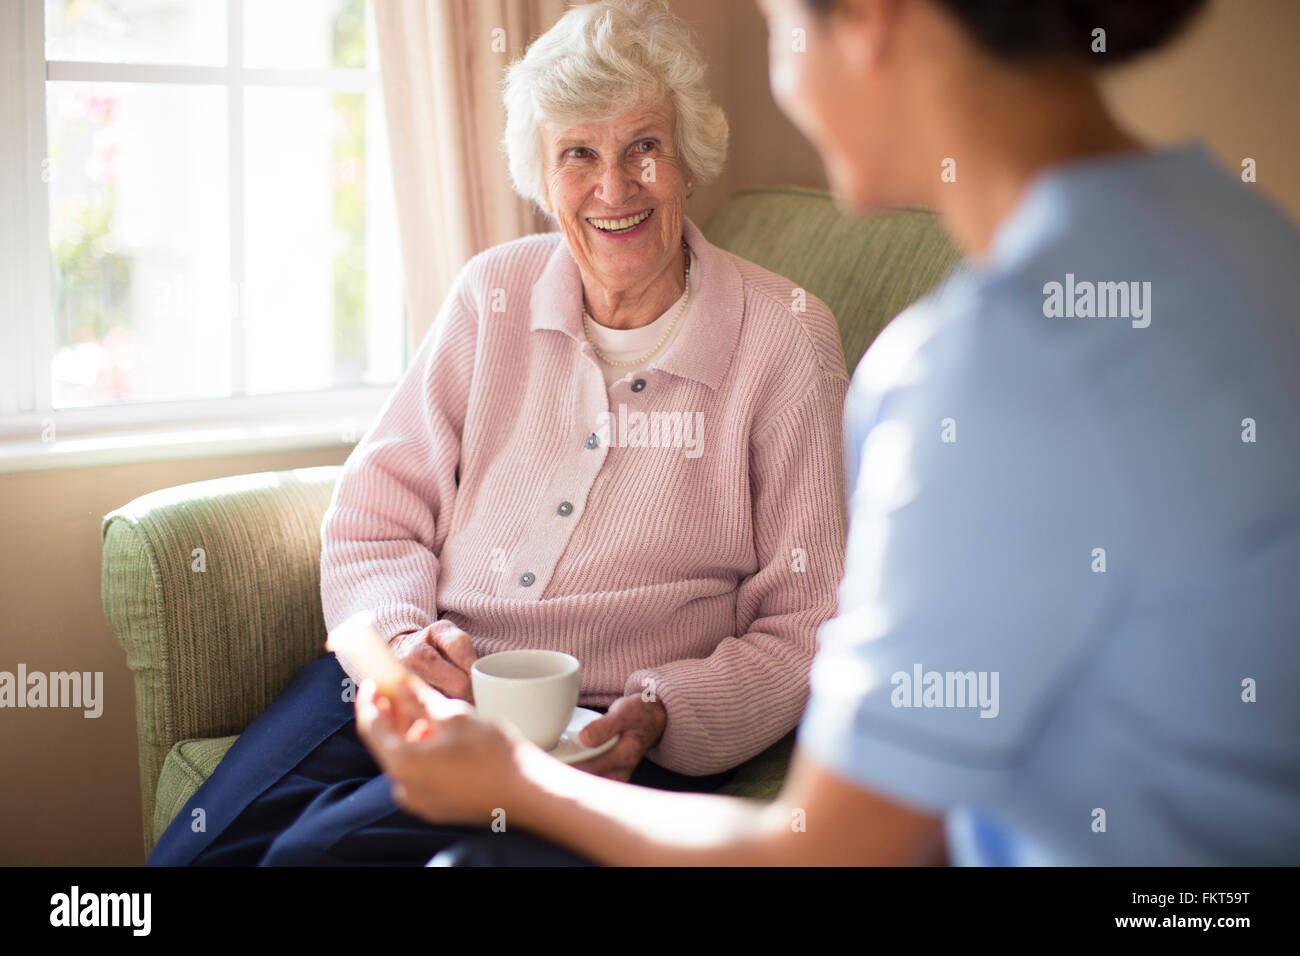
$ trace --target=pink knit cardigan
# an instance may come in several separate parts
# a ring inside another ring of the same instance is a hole
[[[327,628],[369,608],[389,637],[419,631],[443,617],[468,633],[479,656],[511,648],[560,648],[581,660],[581,704],[607,705],[623,695],[655,695],[667,711],[666,731],[647,757],[680,774],[703,775],[735,766],[772,744],[796,725],[805,704],[818,627],[836,613],[846,534],[841,415],[848,382],[837,326],[826,305],[783,278],[712,245],[688,219],[683,235],[697,256],[701,283],[668,350],[607,388],[582,326],[580,273],[559,233],[539,234],[503,244],[475,256],[463,269],[415,359],[344,467],[322,525],[322,597]]]

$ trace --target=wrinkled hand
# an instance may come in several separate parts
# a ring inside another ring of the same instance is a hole
[[[430,822],[474,825],[491,824],[495,812],[510,805],[514,788],[523,777],[519,769],[519,748],[535,747],[526,738],[476,714],[466,702],[443,696],[418,677],[412,677],[395,693],[395,702],[380,694],[373,680],[365,680],[359,687],[355,705],[357,733],[393,783],[393,800],[404,809]]]
[[[395,637],[391,646],[396,656],[409,669],[446,697],[472,701],[470,671],[477,658],[470,636],[449,621],[439,620],[422,630]]]
[[[645,753],[659,742],[666,726],[667,716],[665,708],[658,700],[646,701],[639,695],[629,695],[614,701],[605,715],[587,725],[580,734],[580,740],[586,746],[598,746],[617,733],[621,737],[609,751],[585,761],[574,763],[575,767],[597,775],[624,782],[629,781],[633,772]]]

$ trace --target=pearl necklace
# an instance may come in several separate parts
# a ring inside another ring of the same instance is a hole
[[[585,307],[583,309],[584,331],[593,350],[600,360],[606,364],[617,367],[631,367],[641,365],[659,351],[668,340],[678,320],[686,308],[689,298],[690,253],[689,248],[683,239],[682,246],[685,257],[684,282],[684,291],[681,301],[671,322],[656,344],[644,355],[635,359],[626,361],[616,361],[608,358],[592,340],[589,323],[593,321]]]

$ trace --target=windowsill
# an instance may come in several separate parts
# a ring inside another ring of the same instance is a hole
[[[131,421],[139,410],[112,410],[118,420],[99,428],[86,428],[87,411],[78,412],[72,420],[83,427],[72,429],[55,420],[57,440],[43,441],[35,423],[16,434],[11,427],[8,436],[0,436],[0,474],[54,469],[96,467],[143,462],[352,447],[375,419],[389,389],[346,395],[285,396],[240,409],[242,414],[211,415]],[[305,414],[304,399],[322,405]]]
[[[141,462],[347,447],[357,441],[346,442],[341,439],[342,421],[337,428],[323,430],[317,425],[284,424],[239,425],[220,428],[195,428],[178,431],[133,433],[124,435],[63,439],[53,442],[0,442],[0,473],[115,465]]]

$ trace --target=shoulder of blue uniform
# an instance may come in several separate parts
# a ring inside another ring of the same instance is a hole
[[[1026,226],[1020,247],[1031,251],[1037,263],[1079,264],[1080,268],[1145,270],[1175,276],[1180,288],[1213,287],[1251,281],[1253,260],[1300,254],[1300,234],[1282,210],[1255,185],[1246,184],[1203,149],[1192,146],[1165,150],[1141,160],[1096,164],[1069,175],[1049,176],[1041,187],[1031,191],[1031,202],[1044,218]]]
[[[1018,285],[1017,294],[1045,296],[1047,283],[1139,283],[1148,294],[1154,334],[1168,335],[1175,327],[1187,345],[1194,335],[1217,340],[1230,318],[1237,335],[1247,323],[1293,317],[1292,303],[1300,296],[1300,233],[1279,207],[1254,187],[1240,182],[1206,157],[1192,154],[1156,162],[1134,173],[1055,183],[1045,194],[1051,213],[1020,245],[1021,255],[1003,265],[999,278]]]
[[[899,384],[916,384],[917,368],[913,365],[927,349],[932,349],[936,341],[951,330],[960,330],[963,324],[977,319],[988,311],[986,279],[959,265],[934,288],[904,309],[883,328],[865,352],[854,371],[852,382],[853,393],[863,399],[872,394],[879,395]],[[936,385],[942,387],[952,384],[938,379]]]
[[[795,348],[806,351],[807,359],[822,373],[848,381],[839,329],[835,318],[824,302],[811,292],[798,286],[789,279],[725,250],[718,249],[735,267],[741,277],[745,300],[745,329],[742,334],[756,335],[771,348]]]

